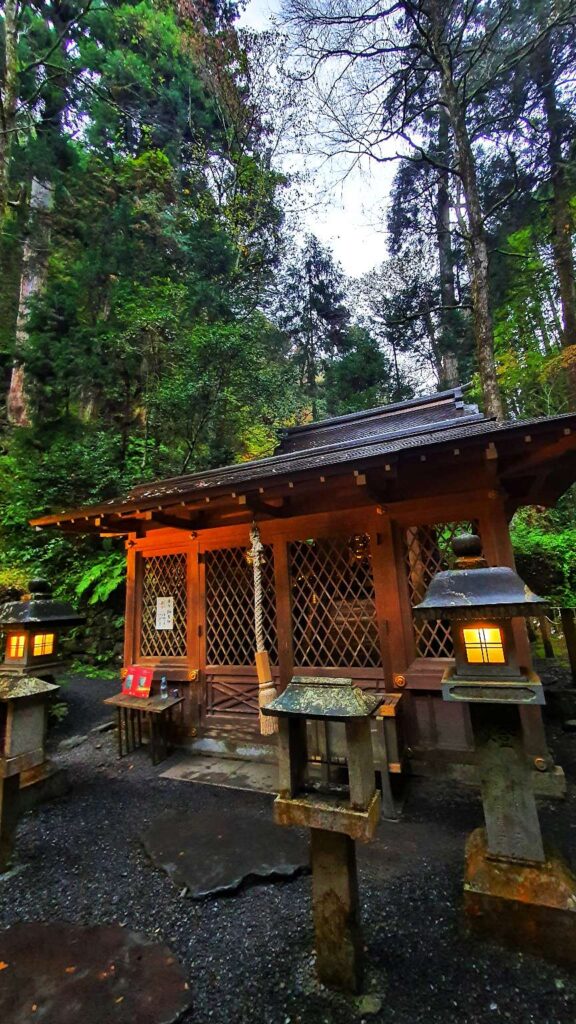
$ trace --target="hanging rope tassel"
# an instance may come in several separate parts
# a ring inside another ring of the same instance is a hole
[[[253,524],[250,534],[251,542],[251,553],[254,576],[254,605],[256,646],[255,659],[259,685],[259,708],[264,707],[278,695],[272,676],[268,654],[265,647],[265,642],[263,620],[263,600],[262,579],[263,547],[257,525]],[[278,725],[277,718],[273,716],[264,716],[260,711],[259,718],[261,735],[270,735],[278,731]]]

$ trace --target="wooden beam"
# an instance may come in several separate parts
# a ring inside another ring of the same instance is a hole
[[[101,536],[104,532],[109,533],[113,533],[117,535],[125,535],[129,533],[135,533],[140,536],[144,525],[143,519],[131,518],[125,516],[114,521],[106,520],[103,516],[101,522],[101,526],[97,531]]]
[[[536,467],[547,461],[550,461],[571,451],[575,446],[574,439],[564,434],[560,439],[521,458],[503,471],[502,475],[506,478],[522,475],[524,473],[528,473]]]
[[[198,520],[191,518],[187,520],[181,517],[175,516],[162,512],[154,512],[152,519],[153,523],[157,523],[161,526],[190,531],[196,529],[198,525]]]
[[[291,510],[288,503],[281,499],[281,504],[277,505],[268,503],[255,495],[248,495],[247,500],[247,504],[250,510],[254,514],[262,514],[269,515],[274,518],[288,518],[291,514]]]

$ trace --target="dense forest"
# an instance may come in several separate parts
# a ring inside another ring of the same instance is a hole
[[[240,30],[236,3],[205,0],[1,0],[0,13],[0,368],[4,397],[0,414],[0,588],[22,587],[32,571],[45,573],[65,592],[112,608],[123,574],[123,554],[114,543],[32,533],[26,522],[37,513],[119,495],[133,482],[267,455],[282,427],[466,382],[485,412],[498,418],[540,416],[576,409],[576,292],[574,254],[576,223],[576,6],[573,0],[419,0],[367,5],[360,0],[286,0],[275,33]],[[391,195],[380,197],[387,237],[381,264],[364,276],[349,279],[298,214],[303,176],[287,174],[281,152],[297,148],[352,166],[360,160],[394,161]],[[576,502],[569,494],[556,510],[526,509],[514,523],[515,544],[525,566],[537,567],[540,590],[564,604],[576,601]]]

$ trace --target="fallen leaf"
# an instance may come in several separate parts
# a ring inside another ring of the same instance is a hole
[[[75,967],[77,966],[69,966],[65,968],[65,973],[71,974],[75,972],[77,968]]]
[[[119,996],[121,997],[117,997],[115,1001],[118,1005],[120,1003],[124,1000],[124,996]]]
[[[0,961],[0,971],[4,970],[8,968],[9,964],[3,961]]]

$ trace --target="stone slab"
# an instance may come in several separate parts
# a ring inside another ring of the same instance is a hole
[[[269,808],[261,816],[251,813],[224,815],[217,809],[186,815],[169,812],[157,818],[141,836],[143,844],[152,861],[166,872],[178,888],[187,890],[187,895],[194,899],[235,892],[245,883],[253,881],[269,881],[290,878],[308,869],[309,862],[308,837],[294,830],[278,828],[273,822]]]
[[[191,1004],[191,995],[185,975],[167,946],[151,942],[144,937],[117,926],[84,927],[64,922],[20,923],[0,932],[0,1020],[10,1024],[29,1024],[32,1020],[46,1024],[144,1024],[174,1024]]]
[[[179,781],[193,782],[198,784],[220,786],[227,788],[275,794],[277,790],[277,768],[275,764],[263,763],[255,763],[248,761],[223,757],[197,756],[184,757],[161,773],[161,777]]]

